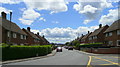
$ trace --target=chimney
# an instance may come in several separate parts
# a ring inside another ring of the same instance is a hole
[[[11,23],[12,16],[12,12],[10,12],[10,21]]]
[[[43,37],[44,39],[44,34]]]
[[[88,31],[88,35],[90,32],[91,31]]]
[[[37,32],[37,35],[39,35],[39,32]]]
[[[99,28],[102,28],[102,24],[101,25],[100,23]]]
[[[8,15],[4,12],[1,12],[2,18],[6,19],[6,15]]]
[[[27,27],[27,30],[30,31],[30,27]]]
[[[82,36],[84,36],[83,33]]]

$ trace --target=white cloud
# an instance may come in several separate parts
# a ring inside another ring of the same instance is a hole
[[[107,0],[98,0],[100,1],[96,0],[96,1],[93,0],[93,2],[90,0],[89,1],[88,3],[86,0],[85,1],[81,0],[80,0],[78,2],[78,4],[74,4],[73,9],[74,9],[80,13],[81,14],[85,15],[86,17],[85,21],[84,19],[85,22],[84,23],[86,24],[90,22],[93,20],[95,20],[98,16],[99,18],[100,12],[102,12],[102,10],[106,8],[110,8],[113,7],[111,2],[107,2]],[[92,20],[90,21],[88,22],[88,20]],[[90,3],[90,1],[91,1],[91,2]]]
[[[0,0],[0,3],[9,4],[17,4],[23,1],[21,0]]]
[[[0,16],[2,11],[3,13],[3,11],[8,14],[13,11],[8,9],[7,9],[3,7],[0,7]]]
[[[101,16],[100,21],[99,19],[99,23],[104,25],[108,24],[109,25],[113,23],[115,21],[119,19],[120,19],[120,16],[117,14],[120,14],[120,11],[117,9],[112,9],[108,11],[110,12],[106,15]]]
[[[66,3],[64,0],[23,0],[27,7],[30,8],[40,10],[50,10],[52,14],[53,13],[64,12],[68,10]]]
[[[45,20],[42,16],[39,20],[44,21],[45,23],[46,20],[46,18]]]
[[[86,5],[83,10],[80,11],[80,13],[89,13],[87,12],[91,13],[95,13],[97,9],[97,8],[94,7],[90,5]]]
[[[22,23],[26,25],[31,25],[34,21],[35,20],[41,16],[39,13],[32,9],[28,9],[24,11],[21,19],[20,17],[19,19],[21,22]]]
[[[84,20],[85,21],[82,23],[87,24],[92,20]]]
[[[70,28],[71,27],[63,28],[57,28],[59,27],[53,28],[47,28],[40,31],[40,35],[45,35],[46,38],[51,42],[60,43],[64,43],[68,41],[72,41],[73,39],[77,38],[79,32],[79,36],[82,36],[80,35],[85,34],[89,31],[91,31],[91,32],[98,28],[98,26],[85,27],[81,26],[76,29]],[[39,30],[31,30],[35,33],[39,32]],[[82,31],[81,32],[81,30],[82,30]]]
[[[31,32],[34,32],[36,34],[41,31],[33,29],[32,29],[31,28]]]
[[[68,10],[66,3],[67,4],[64,0],[23,0],[23,1],[26,5],[27,10],[23,8],[23,9],[20,10],[24,11],[22,16],[23,17],[18,20],[22,21],[20,22],[26,25],[31,25],[34,21],[35,20],[39,17],[42,16],[37,12],[36,11],[46,10],[51,11],[50,14],[61,12],[64,12]],[[42,17],[38,20],[45,21],[46,21],[46,19]]]

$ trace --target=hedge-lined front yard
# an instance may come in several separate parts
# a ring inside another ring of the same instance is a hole
[[[19,59],[32,57],[39,56],[43,56],[48,54],[51,53],[52,50],[51,45],[47,45],[37,46],[20,46],[16,45],[18,46],[4,46],[0,47],[1,49],[2,47],[2,61],[9,60]]]

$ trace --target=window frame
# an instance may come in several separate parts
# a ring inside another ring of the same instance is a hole
[[[120,46],[120,44],[118,45],[118,43],[120,40],[117,40],[117,46],[119,46]]]
[[[13,38],[17,38],[17,33],[13,33]]]
[[[10,37],[10,31],[7,32],[7,37]]]
[[[117,35],[120,35],[120,30],[117,30]]]
[[[20,39],[24,39],[24,35],[21,34],[20,37]]]

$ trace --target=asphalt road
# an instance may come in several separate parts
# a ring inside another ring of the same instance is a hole
[[[116,54],[97,54],[95,55],[90,53],[86,53],[79,51],[75,50],[71,51],[73,50],[68,50],[63,48],[63,52],[57,52],[55,55],[55,56],[46,57],[46,58],[32,60],[19,62],[12,63],[6,64],[4,65],[69,65],[69,66],[60,66],[63,67],[70,67],[71,64],[72,65],[77,65],[75,66],[71,66],[72,67],[118,67],[120,66],[120,62],[119,58],[120,60],[120,55]],[[55,66],[50,66],[53,67],[57,67]],[[12,67],[14,66],[10,66]],[[29,67],[31,66],[27,66]],[[109,66],[106,66],[107,65]]]
[[[71,51],[73,50],[67,50],[63,48],[63,52],[57,52],[55,56],[53,56],[45,58],[35,60],[31,60],[27,61],[19,62],[7,64],[8,65],[87,65],[87,64],[89,60],[89,56],[85,54],[79,52],[75,50]]]

